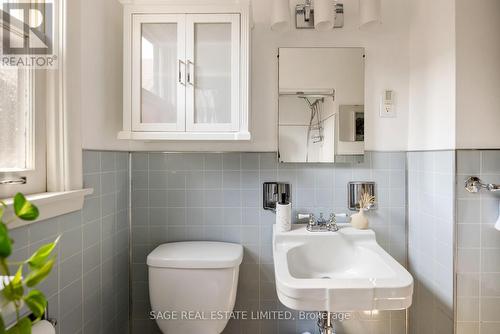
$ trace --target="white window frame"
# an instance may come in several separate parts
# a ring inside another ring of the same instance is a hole
[[[71,2],[64,0],[55,1],[54,23],[56,27],[55,31],[59,32],[54,41],[54,47],[58,52],[59,70],[43,70],[43,75],[36,75],[37,87],[45,87],[46,91],[39,92],[36,103],[38,108],[44,107],[44,122],[36,122],[36,127],[41,133],[45,133],[45,145],[38,147],[40,145],[37,140],[36,148],[45,160],[46,170],[45,190],[37,191],[22,187],[18,190],[22,192],[40,209],[40,216],[38,220],[42,220],[79,210],[83,207],[84,197],[92,193],[94,189],[83,189],[81,129],[81,116],[79,103],[71,103],[75,97],[70,94],[68,77],[78,77],[79,69],[78,57],[72,57],[81,50],[72,51],[71,57],[68,57],[69,50],[68,45],[70,33],[67,29],[67,20],[68,14],[77,15],[79,9],[77,5],[71,6]],[[13,229],[26,224],[26,222],[18,222],[8,226]],[[12,206],[12,199],[5,200],[7,206]],[[41,120],[39,112],[36,120]],[[74,58],[75,64],[70,63]],[[34,163],[41,163],[40,159]],[[8,211],[7,216],[13,213]],[[38,100],[40,96],[42,101]]]
[[[29,194],[45,192],[47,188],[46,157],[46,126],[45,93],[43,88],[45,76],[42,72],[37,73],[31,69],[18,69],[18,71],[29,80],[20,80],[19,92],[24,93],[26,85],[30,86],[31,97],[27,104],[29,110],[25,110],[27,115],[26,120],[26,126],[28,133],[26,137],[27,147],[26,158],[28,159],[26,169],[0,172],[0,180],[12,180],[15,184],[7,185],[0,185],[0,198],[4,198],[12,196],[18,192]],[[17,184],[15,183],[25,179],[24,184]]]

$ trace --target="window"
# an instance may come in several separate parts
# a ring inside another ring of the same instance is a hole
[[[17,192],[30,193],[38,193],[47,191],[46,180],[45,99],[42,81],[45,77],[45,70],[36,70],[26,67],[2,66],[0,70],[0,199],[8,197]],[[3,54],[4,41],[10,41],[10,47],[23,48],[30,35],[26,33],[23,17],[24,11],[20,9],[16,9],[9,12],[2,12],[3,15],[13,14],[8,21],[4,21],[4,15],[0,19],[0,29],[2,40],[0,47],[0,54]],[[40,19],[37,15],[30,16],[29,26],[35,26]],[[5,1],[1,0],[2,9],[4,9]]]
[[[46,191],[46,161],[45,156],[46,152],[45,129],[45,99],[43,86],[41,82],[45,76],[42,70],[35,70],[5,67],[0,69],[0,198],[8,197],[19,191],[26,193],[38,193]]]
[[[0,199],[4,199],[9,208],[14,204],[9,198],[17,192],[23,192],[41,211],[39,221],[82,209],[85,196],[92,193],[93,189],[82,189],[82,152],[80,127],[81,123],[77,89],[80,81],[78,64],[73,64],[76,59],[68,60],[67,40],[74,41],[79,39],[79,29],[73,25],[70,29],[65,29],[66,25],[79,24],[77,20],[66,20],[66,12],[75,13],[79,8],[78,2],[65,0],[53,1],[34,0],[20,2],[16,0],[0,0],[0,5],[9,2],[8,11],[3,6],[4,14],[9,12],[12,16],[0,15]],[[6,32],[10,38],[10,45],[4,54],[2,49],[8,42],[5,38]],[[16,63],[10,67],[1,67],[11,59],[16,59]],[[18,67],[19,59],[32,65]],[[79,54],[80,49],[72,50],[71,55]],[[22,225],[14,223],[9,228],[15,228]],[[20,9],[17,15],[11,12]],[[77,44],[71,44],[73,48],[78,48]],[[36,64],[30,60],[35,59]]]
[[[43,67],[24,64],[27,66],[4,65],[4,59],[9,59],[16,55],[20,59],[49,56],[57,46],[53,36],[47,35],[46,31],[52,32],[52,15],[46,15],[45,5],[36,1],[22,3],[11,0],[0,0],[0,7],[3,11],[0,16],[0,53],[2,60],[0,67],[0,199],[9,197],[18,192],[28,194],[43,193],[48,191],[47,162],[47,103],[52,102],[58,93],[50,81],[52,73],[57,71]],[[54,13],[58,13],[61,8],[54,8]],[[59,21],[54,17],[54,27]],[[47,52],[40,51],[45,45]],[[56,108],[49,108],[57,113]],[[49,40],[53,42],[51,49]],[[4,51],[6,47],[10,48]]]
[[[7,68],[2,68],[0,71],[0,155],[2,158],[0,161],[0,172],[26,170],[32,168],[33,164],[32,153],[30,145],[31,139],[29,138],[32,131],[32,105],[31,98],[33,94],[31,86],[32,80],[30,71]]]

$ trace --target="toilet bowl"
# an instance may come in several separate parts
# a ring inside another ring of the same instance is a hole
[[[243,257],[243,246],[235,244],[214,242],[181,242],[161,245],[151,252],[147,258],[147,262],[149,273],[149,287],[152,316],[156,321],[161,331],[166,334],[218,334],[222,332],[227,324],[235,303],[240,265]]]

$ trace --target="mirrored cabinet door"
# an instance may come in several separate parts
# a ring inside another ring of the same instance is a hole
[[[240,75],[240,14],[200,14],[198,15],[187,15],[186,30],[186,125],[186,130],[196,132],[239,131]]]
[[[132,96],[132,127],[134,131],[185,131],[185,91],[186,83],[185,42],[185,15],[172,15],[149,14],[145,15],[133,15],[133,49]]]

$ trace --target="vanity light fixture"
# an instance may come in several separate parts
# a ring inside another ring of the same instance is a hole
[[[284,32],[289,30],[290,28],[291,17],[290,12],[290,5],[289,0],[272,0],[271,9],[271,30],[279,32]]]
[[[297,29],[316,29],[320,31],[326,31],[335,28],[343,28],[344,24],[344,8],[343,4],[332,0],[316,0],[313,2],[310,0],[305,0],[305,3],[296,5],[295,11],[296,25]]]
[[[368,27],[372,25],[381,23],[381,0],[359,0],[359,5],[360,29]]]

